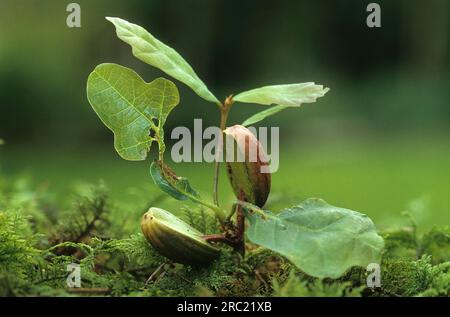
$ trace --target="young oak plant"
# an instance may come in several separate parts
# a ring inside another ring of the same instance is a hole
[[[321,199],[310,198],[294,207],[275,213],[262,209],[269,195],[271,182],[270,173],[261,171],[268,165],[267,157],[261,144],[246,127],[288,108],[298,107],[304,103],[312,103],[326,94],[329,89],[311,82],[295,84],[267,86],[228,96],[222,103],[216,98],[181,55],[160,41],[142,27],[119,18],[107,17],[115,27],[117,35],[121,40],[130,45],[134,56],[188,86],[200,97],[217,106],[220,112],[220,129],[233,140],[235,147],[245,159],[240,162],[227,162],[228,176],[237,200],[229,214],[218,205],[218,191],[219,159],[215,164],[213,196],[212,202],[203,198],[189,183],[187,179],[176,175],[164,161],[164,125],[168,116],[180,101],[178,90],[173,82],[164,78],[159,78],[147,83],[134,70],[115,64],[102,64],[97,66],[89,76],[87,84],[87,94],[89,102],[102,121],[114,133],[114,145],[117,152],[123,159],[133,161],[145,160],[154,143],[158,146],[158,159],[151,163],[150,173],[156,185],[167,194],[178,200],[189,200],[206,207],[215,213],[221,225],[221,233],[205,235],[168,212],[154,206],[143,216],[141,224],[142,231],[151,245],[163,255],[176,262],[193,265],[204,265],[216,258],[220,252],[219,243],[226,243],[244,256],[245,250],[245,220],[248,220],[247,238],[252,242],[281,254],[308,275],[321,278],[337,278],[354,266],[365,266],[372,262],[379,263],[384,243],[371,220],[365,215],[348,209],[331,206]],[[241,125],[227,127],[228,113],[235,102],[260,104],[271,107],[245,120]],[[257,149],[257,160],[251,160],[248,153],[252,145]],[[218,158],[224,148],[223,134],[216,150]]]

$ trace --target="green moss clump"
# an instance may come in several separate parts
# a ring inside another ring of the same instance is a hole
[[[385,240],[385,244],[384,257],[392,259],[402,259],[417,260],[418,256],[418,245],[414,228],[404,228],[399,230],[385,232],[382,235]]]
[[[341,296],[350,297],[361,297],[364,286],[355,287],[350,281],[345,282],[326,280],[313,279],[311,280],[305,280],[296,274],[291,274],[287,280],[282,284],[278,283],[275,279],[274,284],[274,291],[272,295],[278,297],[343,297]]]
[[[448,261],[450,261],[450,227],[446,226],[447,227],[435,227],[429,232],[424,235],[422,239],[421,246],[421,252],[432,256],[431,260],[433,264],[436,264]]]
[[[394,296],[413,296],[427,289],[432,281],[434,276],[433,267],[430,262],[430,257],[424,257],[416,261],[410,261],[394,259],[385,259],[381,266],[381,295]]]
[[[433,268],[433,278],[427,289],[418,294],[418,296],[428,297],[431,296],[443,296],[450,297],[450,262],[446,262],[438,265]]]

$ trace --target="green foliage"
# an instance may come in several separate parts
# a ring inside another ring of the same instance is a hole
[[[247,278],[246,284],[252,285],[251,289],[255,289],[261,295],[267,295],[265,296],[273,295],[273,281],[284,283],[293,271],[297,272],[296,268],[286,259],[280,255],[270,250],[262,248],[257,248],[248,253],[243,266],[242,271]]]
[[[162,128],[168,114],[179,102],[178,92],[173,83],[164,79],[158,79],[148,85],[133,71],[121,66],[112,64],[101,64],[89,76],[87,88],[88,98],[92,106],[104,123],[115,133],[115,148],[123,158],[130,160],[145,160],[153,140],[159,143],[159,160],[151,164],[150,173],[156,185],[166,193],[178,200],[190,200],[213,210],[223,225],[227,222],[226,214],[218,205],[218,161],[215,170],[214,204],[204,201],[191,186],[186,178],[179,177],[164,164],[163,157],[165,149]],[[378,261],[383,244],[382,238],[378,236],[371,220],[365,216],[349,210],[330,206],[323,202],[309,200],[303,204],[283,212],[278,216],[269,216],[267,212],[263,218],[250,214],[250,228],[248,235],[252,241],[286,256],[291,261],[308,274],[318,277],[338,277],[354,265],[363,265]],[[220,109],[222,130],[226,131],[226,123],[231,105],[235,102],[255,103],[282,106],[259,114],[251,118],[247,122],[254,123],[280,111],[286,107],[298,107],[303,103],[312,103],[327,93],[329,89],[311,82],[298,84],[267,86],[243,92],[235,96],[229,96],[222,105],[211,93],[195,73],[190,65],[174,50],[161,42],[143,28],[121,19],[108,17],[107,20],[115,25],[117,36],[132,47],[133,54],[141,60],[163,71],[186,84],[204,99],[216,103]],[[237,245],[233,240],[243,241],[242,233],[238,233],[237,226],[226,224],[221,238],[231,244]],[[180,254],[181,250],[167,251],[167,246],[171,245],[171,240],[165,241],[167,235],[157,236],[158,242],[151,240],[154,247],[165,254]],[[155,229],[150,225],[144,227],[144,235],[149,238]],[[264,199],[258,204],[251,200],[247,200],[261,206],[266,200],[269,193],[268,189],[263,193]],[[240,180],[233,176],[233,188],[241,188],[234,184]],[[180,221],[173,216],[173,227]],[[173,243],[172,248],[180,247],[184,244]],[[147,135],[150,129],[155,133],[155,137]],[[263,179],[255,177],[254,186]],[[170,231],[170,223],[163,227]],[[259,170],[253,174],[262,175]],[[275,237],[270,241],[269,235]]]
[[[443,296],[450,297],[450,262],[445,262],[433,267],[432,274],[432,281],[428,284],[428,288],[416,295],[419,296],[425,297],[436,296]]]
[[[211,234],[219,231],[219,227],[217,218],[213,217],[210,213],[206,212],[202,207],[196,208],[190,208],[184,207],[186,208],[182,208],[183,214],[183,219],[192,226],[201,232],[207,234]]]
[[[212,295],[224,289],[230,282],[234,280],[233,276],[236,266],[234,255],[229,251],[222,252],[219,259],[213,262],[207,267],[197,267],[185,266],[177,264],[176,265],[163,261],[159,272],[156,268],[151,272],[152,280],[145,282],[145,279],[141,283],[140,288],[131,293],[132,296],[185,296]]]
[[[109,221],[108,217],[112,209],[108,196],[107,190],[102,182],[98,186],[94,187],[89,191],[83,195],[79,195],[75,196],[72,208],[66,211],[60,212],[59,216],[59,220],[55,227],[52,234],[49,238],[50,244],[57,244],[65,242],[86,243],[94,236],[98,236],[108,227]]]
[[[282,286],[276,281],[274,281],[274,296],[281,297],[356,297],[360,297],[363,287],[352,288],[352,282],[325,282],[318,279],[311,281],[306,281],[294,274],[292,274]]]
[[[100,188],[76,199],[76,203],[68,211],[60,204],[43,205],[40,195],[33,191],[17,191],[1,182],[0,218],[0,290],[4,295],[80,295],[189,296],[203,294],[230,296],[248,295],[299,296],[347,296],[372,295],[379,296],[448,295],[448,262],[432,265],[430,255],[411,261],[410,249],[403,250],[410,237],[400,232],[393,232],[389,237],[390,243],[382,261],[382,287],[369,293],[364,283],[364,267],[368,262],[379,262],[383,241],[377,234],[373,224],[366,216],[350,210],[331,206],[320,200],[310,200],[276,215],[258,210],[246,213],[250,220],[249,239],[285,256],[248,244],[248,256],[244,260],[226,246],[220,256],[207,267],[199,268],[172,263],[155,252],[136,229],[131,236],[118,229],[123,219],[114,217],[127,211],[111,204],[104,190]],[[155,182],[167,193],[180,200],[191,200],[213,210],[222,222],[221,229],[233,231],[233,225],[224,222],[224,214],[218,206],[203,201],[184,178],[180,178],[162,165],[162,155],[165,151],[163,126],[169,113],[179,103],[178,91],[172,82],[161,78],[147,84],[132,70],[113,64],[102,64],[97,67],[88,79],[88,96],[90,103],[101,119],[115,133],[115,148],[122,157],[129,160],[144,160],[154,141],[158,142],[160,165],[152,164],[151,172]],[[223,118],[228,116],[229,107],[236,101],[278,106],[253,116],[246,122],[255,123],[284,109],[315,101],[329,90],[313,83],[261,87],[229,98],[222,104],[213,96],[184,59],[175,51],[155,38],[141,27],[117,18],[107,18],[115,25],[118,37],[132,46],[134,55],[145,62],[160,69],[191,87],[202,98],[218,104]],[[413,234],[415,252],[434,253],[436,261],[446,257],[447,235],[431,234],[420,243],[414,227]],[[208,221],[203,209],[194,208],[186,211],[185,216],[193,226],[212,232],[218,229],[217,222]],[[81,268],[83,289],[67,289],[65,284],[66,268],[69,263],[79,263]]]
[[[32,182],[16,181],[0,182],[0,295],[9,296],[217,296],[436,296],[450,296],[450,262],[431,263],[429,255],[417,260],[402,256],[402,246],[407,250],[406,254],[415,249],[410,229],[391,230],[385,235],[387,249],[381,264],[381,288],[369,289],[365,286],[366,273],[364,268],[354,267],[339,279],[317,279],[299,270],[284,257],[272,251],[249,244],[246,259],[241,259],[229,248],[224,248],[219,258],[206,267],[200,268],[169,263],[151,247],[137,228],[130,236],[119,229],[122,219],[111,216],[126,212],[110,199],[104,185],[85,187],[63,204],[54,204],[44,192],[32,192]],[[217,220],[202,208],[185,207],[181,216],[184,220],[197,229],[208,233],[217,232],[218,226]],[[433,245],[436,250],[449,247],[447,240],[439,238],[446,230],[436,228],[417,239],[418,249],[426,250],[425,246]],[[67,266],[71,263],[80,263],[82,282],[82,289],[70,289],[66,288]],[[82,239],[76,239],[89,225],[93,229]],[[92,222],[96,215],[100,215],[101,220]],[[72,222],[76,230],[69,230]],[[154,275],[162,264],[162,269]]]
[[[275,105],[275,106],[254,115],[247,119],[242,125],[247,126],[256,123],[289,107],[298,107],[305,103],[312,103],[316,102],[316,99],[324,96],[329,90],[329,88],[325,88],[321,85],[316,85],[312,82],[307,83],[283,85],[267,86],[240,93],[233,97],[233,101],[248,103],[255,103],[265,105]]]
[[[142,268],[151,267],[155,267],[160,263],[164,261],[164,258],[150,246],[142,234],[132,234],[129,238],[117,239],[112,239],[104,241],[97,240],[98,245],[97,248],[101,253],[120,255],[120,267],[125,268],[125,271],[134,271]]]
[[[304,103],[311,103],[315,102],[317,98],[323,97],[329,90],[329,88],[325,88],[321,85],[316,85],[311,82],[306,83],[282,85],[267,86],[255,89],[240,93],[234,96],[233,100],[240,102],[251,103],[255,103],[265,105],[276,105],[294,107],[298,107]]]
[[[382,278],[382,293],[389,296],[414,296],[421,292],[425,291],[432,281],[434,276],[433,271],[433,266],[431,265],[429,257],[424,257],[416,261],[408,261],[392,259],[385,259],[382,264],[381,268],[382,268],[381,274]]]
[[[150,169],[150,174],[154,182],[161,190],[169,195],[174,198],[181,201],[191,199],[195,201],[199,198],[198,192],[192,188],[189,182],[186,178],[182,177],[178,177],[169,167],[161,162],[156,161],[151,164]]]
[[[120,39],[131,46],[133,55],[142,61],[161,70],[167,74],[187,85],[202,98],[218,105],[223,106],[217,98],[211,93],[192,68],[178,52],[157,39],[150,33],[140,26],[119,18],[113,17],[107,17],[106,19],[115,25],[117,35]],[[276,105],[278,106],[257,114],[246,120],[243,125],[249,125],[260,121],[269,116],[279,112],[287,107],[297,107],[304,103],[311,103],[315,102],[317,98],[323,97],[329,90],[321,85],[316,85],[311,82],[294,84],[266,86],[237,94],[232,100],[247,103],[256,103],[266,105]]]
[[[282,211],[277,215],[267,212],[247,212],[247,216],[251,224],[248,231],[247,235],[252,242],[280,253],[285,256],[300,269],[309,275],[323,278],[328,277],[337,278],[353,266],[365,266],[370,263],[379,263],[381,252],[383,248],[383,239],[378,235],[374,225],[367,216],[351,210],[332,206],[319,199],[308,199],[299,205]]]
[[[125,67],[114,64],[101,64],[90,74],[87,84],[87,93],[90,104],[103,122],[115,135],[114,145],[120,156],[127,160],[144,160],[150,150],[152,142],[156,141],[159,145],[160,157],[165,151],[163,127],[168,115],[179,102],[178,90],[172,82],[160,77],[149,83],[145,83],[143,79],[133,71]]]
[[[450,227],[446,226],[447,227],[434,227],[430,232],[426,233],[422,239],[421,244],[421,252],[432,256],[431,260],[433,264],[441,263],[445,261],[450,261]]]
[[[225,212],[217,206],[210,203],[201,198],[197,191],[192,188],[187,178],[177,176],[168,166],[161,161],[154,161],[150,167],[150,173],[152,178],[155,183],[161,190],[177,200],[187,200],[187,199],[204,206],[214,211],[218,218],[222,220],[225,219]]]
[[[250,126],[263,120],[268,117],[278,113],[279,112],[287,108],[289,108],[289,106],[283,106],[277,105],[279,106],[274,106],[272,107],[255,114],[247,119],[241,124],[244,126]]]
[[[27,217],[21,211],[13,210],[7,210],[0,213],[0,261],[1,265],[0,270],[0,274],[4,275],[9,273],[13,273],[17,275],[18,279],[25,279],[26,275],[32,270],[34,265],[37,264],[36,256],[40,253],[34,246],[36,243],[35,237],[31,233]]]
[[[416,237],[415,232],[412,228],[404,228],[399,230],[393,230],[389,232],[386,232],[382,235],[385,241],[384,257],[391,258],[415,260],[417,259],[419,250],[418,242]]]
[[[115,25],[117,34],[119,38],[132,47],[133,55],[144,62],[159,69],[178,80],[184,83],[197,93],[201,97],[208,101],[215,103],[220,103],[217,99],[208,89],[196,74],[190,65],[175,50],[161,42],[143,28],[135,24],[130,23],[120,18],[107,17],[106,19]]]

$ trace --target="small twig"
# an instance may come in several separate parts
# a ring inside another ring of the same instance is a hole
[[[175,275],[180,278],[187,282],[187,283],[192,284],[193,284],[193,282],[185,277],[181,274],[179,272],[173,271],[174,272],[170,272],[174,275]]]
[[[164,270],[161,274],[157,276],[154,282],[155,284],[162,278],[163,278],[167,271],[168,270]]]
[[[156,270],[152,273],[145,283],[145,287],[146,286],[155,279],[165,267],[165,265],[169,262],[167,261],[164,262],[158,266]],[[161,273],[162,274],[165,272]]]
[[[261,274],[258,270],[254,270],[255,275],[257,279],[261,281],[265,286],[267,288],[269,288],[269,284],[266,281],[261,275]]]

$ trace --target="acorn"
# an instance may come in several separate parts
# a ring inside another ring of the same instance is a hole
[[[271,175],[269,169],[269,161],[262,145],[251,131],[245,127],[240,125],[235,125],[224,130],[226,137],[226,146],[227,154],[226,161],[228,177],[234,192],[237,198],[255,205],[262,208],[266,202],[270,191],[271,181]],[[229,153],[232,148],[233,158]],[[229,143],[231,140],[232,144]]]
[[[144,215],[141,222],[141,229],[148,242],[160,253],[174,262],[196,266],[205,265],[209,263],[219,256],[220,250],[209,243],[203,238],[204,234],[200,232],[191,226],[167,211],[159,208],[152,207]]]

